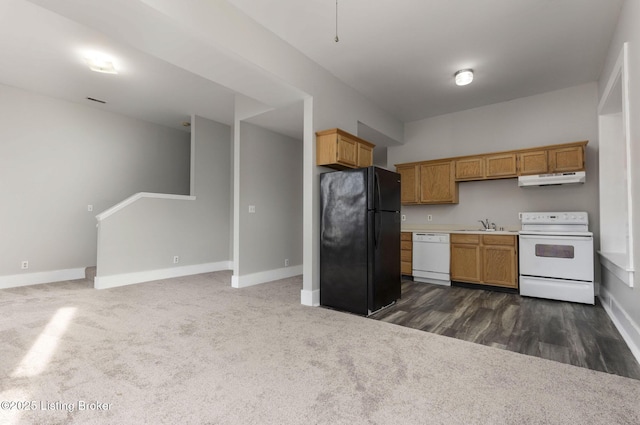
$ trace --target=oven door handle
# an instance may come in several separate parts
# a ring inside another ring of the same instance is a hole
[[[519,235],[520,239],[535,240],[554,240],[559,242],[562,241],[572,240],[575,241],[587,241],[592,239],[592,236],[580,236],[558,235],[532,235],[528,234],[526,235]]]

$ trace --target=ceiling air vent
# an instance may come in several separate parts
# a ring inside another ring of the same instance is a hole
[[[103,100],[98,99],[90,97],[87,97],[86,99],[91,101],[103,104],[106,104],[107,102]]]

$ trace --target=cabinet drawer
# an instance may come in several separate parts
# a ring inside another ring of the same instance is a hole
[[[411,251],[412,249],[412,243],[411,241],[407,241],[403,240],[402,242],[401,240],[401,248],[402,250],[406,250]]]
[[[402,261],[401,264],[401,274],[410,276],[411,274],[412,276],[412,263],[410,262]]]
[[[412,241],[412,233],[410,232],[401,232],[401,240],[404,241]]]
[[[450,240],[453,245],[453,243],[464,244],[479,244],[481,235],[473,234],[466,234],[452,233],[450,236]]]
[[[404,262],[411,262],[412,260],[412,252],[404,250],[402,250],[401,253],[401,261]]]
[[[483,239],[483,245],[501,245],[514,246],[516,237],[511,235],[482,235]]]

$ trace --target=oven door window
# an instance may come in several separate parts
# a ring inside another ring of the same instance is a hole
[[[574,246],[570,245],[550,244],[535,244],[535,255],[538,257],[556,258],[571,259],[575,258]]]

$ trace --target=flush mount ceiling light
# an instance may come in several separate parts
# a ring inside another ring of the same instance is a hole
[[[113,63],[112,59],[102,55],[94,54],[95,55],[85,56],[85,60],[87,64],[92,71],[103,73],[112,74],[116,74],[118,73]]]
[[[456,85],[461,86],[467,85],[471,83],[473,80],[473,70],[471,69],[465,69],[457,71],[454,75]]]

